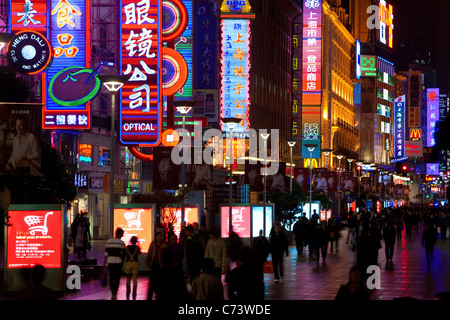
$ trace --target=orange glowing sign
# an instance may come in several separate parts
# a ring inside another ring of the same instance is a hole
[[[173,225],[174,232],[179,239],[181,228],[181,216],[182,212],[180,207],[163,207],[161,213],[161,223],[167,227],[169,223]],[[199,209],[196,207],[185,207],[185,219],[186,225],[195,223],[195,222],[199,223]]]
[[[410,131],[410,140],[415,141],[421,140],[421,136],[422,132],[420,128],[411,128]]]
[[[129,205],[115,205],[114,212],[114,230],[120,227],[124,230],[124,235],[121,239],[127,244],[128,244],[132,236],[137,236],[142,253],[147,253],[148,249],[153,238],[154,214],[153,207],[140,206],[132,207]]]

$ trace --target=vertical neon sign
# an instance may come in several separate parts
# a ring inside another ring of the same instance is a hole
[[[187,26],[185,30],[181,36],[175,42],[175,50],[179,52],[182,55],[186,62],[188,67],[188,70],[192,70],[193,58],[193,28],[192,30],[193,22],[193,6],[191,0],[183,0],[182,2],[186,8],[188,15],[188,21]],[[188,72],[188,76],[184,85],[178,92],[174,94],[175,99],[184,99],[192,97],[193,76],[192,72]]]
[[[321,116],[321,90],[322,48],[322,0],[304,0],[303,5],[303,39],[302,98],[302,158],[310,158],[310,152],[303,144],[318,144],[312,155],[313,158],[320,158],[321,140],[320,126]]]
[[[434,136],[436,123],[439,119],[439,88],[431,88],[427,90],[427,117],[426,124],[427,122],[426,143],[426,147],[432,147],[436,144]]]
[[[387,5],[386,0],[380,0],[379,5],[380,12],[380,16],[379,41],[384,44],[389,46],[389,48],[393,48],[393,30],[394,26],[393,21],[394,18],[392,5]]]
[[[222,19],[221,24],[222,39],[221,43],[222,47],[221,70],[221,118],[234,117],[242,119],[233,131],[238,134],[247,132],[250,127],[249,117],[250,103],[249,89],[250,81],[250,20],[246,19]],[[229,130],[222,122],[222,131],[226,132]]]
[[[394,125],[393,129],[394,139],[394,158],[403,158],[405,155],[404,149],[405,147],[405,122],[406,96],[404,95],[395,99],[394,104]]]
[[[88,68],[88,58],[90,54],[88,50],[89,37],[88,26],[90,19],[89,5],[89,0],[50,0],[49,14],[51,27],[50,32],[50,41],[54,49],[54,60],[47,72],[46,81],[48,85],[58,72],[68,67]],[[90,103],[70,107],[58,105],[47,95],[46,104],[43,110],[43,119],[42,123],[43,129],[90,129]]]
[[[161,0],[122,0],[122,22],[121,26],[122,32],[122,73],[131,77],[122,88],[122,100],[120,116],[120,139],[122,143],[127,144],[154,146],[159,144],[161,136],[162,114],[160,101],[161,97],[160,87],[161,83],[161,25],[160,20]]]

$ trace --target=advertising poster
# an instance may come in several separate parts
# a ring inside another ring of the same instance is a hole
[[[296,181],[300,186],[304,192],[308,192],[309,190],[309,186],[308,182],[309,176],[309,169],[307,168],[294,168],[294,177]]]
[[[167,232],[172,226],[175,234],[179,240],[181,229],[181,225],[182,211],[180,207],[163,207],[161,210],[161,222]],[[200,224],[199,217],[199,210],[197,207],[193,207],[185,206],[185,219],[186,225],[192,224],[196,222]]]
[[[264,230],[264,205],[259,205],[257,206],[252,206],[252,237],[259,237],[259,230]],[[272,226],[273,220],[273,214],[274,210],[272,205],[266,205],[266,218],[265,237],[269,237]]]
[[[232,222],[233,230],[242,238],[251,238],[251,206],[232,206]],[[228,238],[229,234],[229,206],[221,206],[221,238]]]
[[[7,236],[7,268],[24,268],[31,267],[37,264],[43,265],[46,268],[61,268],[62,241],[61,224],[61,218],[62,214],[61,210],[13,210],[9,211],[11,226],[8,227]]]
[[[259,191],[263,191],[263,184],[264,176],[262,172],[261,174],[261,169],[263,168],[261,163],[253,164],[246,162],[245,166],[245,170],[244,183],[250,185],[250,190],[253,191],[257,192]]]
[[[353,177],[353,172],[344,172],[341,174],[342,178],[341,187],[344,192],[348,192],[353,193],[357,191],[357,179]]]
[[[171,159],[171,155],[172,147],[155,147],[153,153],[154,153],[153,170],[153,190],[173,190],[178,189],[179,165],[174,164]]]
[[[41,105],[25,104],[18,105],[5,103],[0,103],[0,135],[3,137],[0,141],[0,175],[28,175],[41,176],[41,147],[40,143],[41,137]]]
[[[267,191],[276,193],[280,192],[282,193],[286,191],[286,183],[285,179],[286,167],[286,162],[279,162],[278,172],[274,175],[267,175]]]
[[[147,253],[148,249],[153,238],[153,226],[154,212],[153,207],[129,207],[131,206],[121,207],[119,205],[115,205],[114,212],[114,230],[120,227],[124,230],[124,235],[121,239],[128,245],[132,236],[136,236],[142,253]]]

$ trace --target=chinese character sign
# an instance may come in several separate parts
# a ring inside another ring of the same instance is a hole
[[[91,18],[88,16],[89,0],[51,0],[49,3],[50,37],[50,41],[54,49],[54,57],[53,62],[47,73],[47,84],[51,83],[52,79],[65,68],[70,67],[87,68],[87,63],[89,55],[88,48],[89,38],[88,25]],[[88,129],[90,126],[90,108],[89,103],[86,103],[74,106],[66,106],[58,104],[50,98],[50,94],[47,94],[46,103],[43,113],[43,129]],[[74,84],[78,81],[74,70],[73,77],[68,78],[65,82]]]
[[[322,0],[304,0],[303,12],[303,73],[302,77],[303,105],[321,105],[321,73],[322,41]]]
[[[45,35],[47,28],[47,0],[10,0],[11,19],[10,17],[11,25],[11,29],[13,32],[25,29],[29,30],[38,31],[42,32]]]
[[[384,0],[380,0],[379,5],[380,16],[379,35],[379,41],[384,44],[389,46],[389,48],[393,48],[393,32],[394,26],[393,21],[394,17],[393,12],[393,7]]]
[[[427,90],[427,119],[426,124],[427,122],[426,145],[428,147],[432,147],[436,144],[434,136],[436,123],[439,119],[439,88],[432,88]]]
[[[394,136],[394,158],[401,158],[405,156],[404,150],[405,138],[405,104],[406,98],[404,94],[403,96],[396,98],[394,102],[394,123],[392,128]]]
[[[159,72],[161,64],[161,27],[159,14],[161,6],[161,0],[123,0],[122,5],[122,73],[131,77],[122,88],[122,100],[120,120],[120,141],[125,144],[137,144],[151,146],[159,144],[161,127],[162,112],[160,102],[160,96],[161,72]]]
[[[211,1],[194,0],[194,10],[195,14],[194,21],[194,29],[196,42],[194,44],[194,65],[195,69],[194,76],[194,89],[216,89],[216,79],[217,43],[217,36],[216,32],[217,26],[217,18],[212,14]]]
[[[249,96],[250,74],[250,20],[246,19],[223,19],[221,23],[222,39],[221,43],[222,47],[221,72],[222,77],[221,90],[221,118],[233,117],[242,119],[232,132],[246,132],[250,129],[249,117],[250,101]],[[222,131],[230,130],[223,124],[222,125]]]

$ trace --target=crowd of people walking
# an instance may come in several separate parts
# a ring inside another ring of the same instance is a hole
[[[148,300],[222,300],[227,298],[231,300],[264,300],[264,273],[272,273],[274,282],[278,283],[284,276],[284,258],[290,254],[287,232],[280,222],[276,220],[268,237],[264,237],[262,229],[258,236],[250,241],[244,241],[232,230],[229,238],[222,239],[216,230],[205,231],[207,226],[196,223],[182,227],[179,238],[172,231],[158,230],[149,248],[145,263],[150,272],[148,296]],[[360,292],[364,289],[364,276],[369,265],[378,265],[380,249],[384,248],[386,269],[393,268],[393,260],[396,248],[395,244],[401,243],[403,235],[407,237],[421,228],[423,232],[421,239],[428,267],[432,264],[434,246],[439,237],[444,240],[447,236],[449,213],[441,208],[405,206],[400,208],[387,208],[377,212],[361,209],[357,214],[351,210],[343,216],[332,215],[326,220],[321,220],[316,212],[308,219],[304,213],[293,226],[292,233],[295,246],[298,256],[305,256],[305,260],[313,261],[318,265],[327,265],[327,255],[334,252],[338,253],[343,245],[355,253],[355,264],[349,267],[349,282],[341,287],[335,299],[347,299],[356,295],[365,299],[369,296]],[[114,300],[117,296],[120,269],[115,267],[114,263],[125,263],[124,271],[126,275],[126,298],[136,299],[137,277],[139,270],[137,262],[141,251],[138,244],[138,239],[134,237],[128,246],[120,240],[121,231],[117,230],[116,237],[108,241],[106,246],[105,267],[108,263],[111,293]],[[342,238],[343,228],[347,229],[346,237]]]

